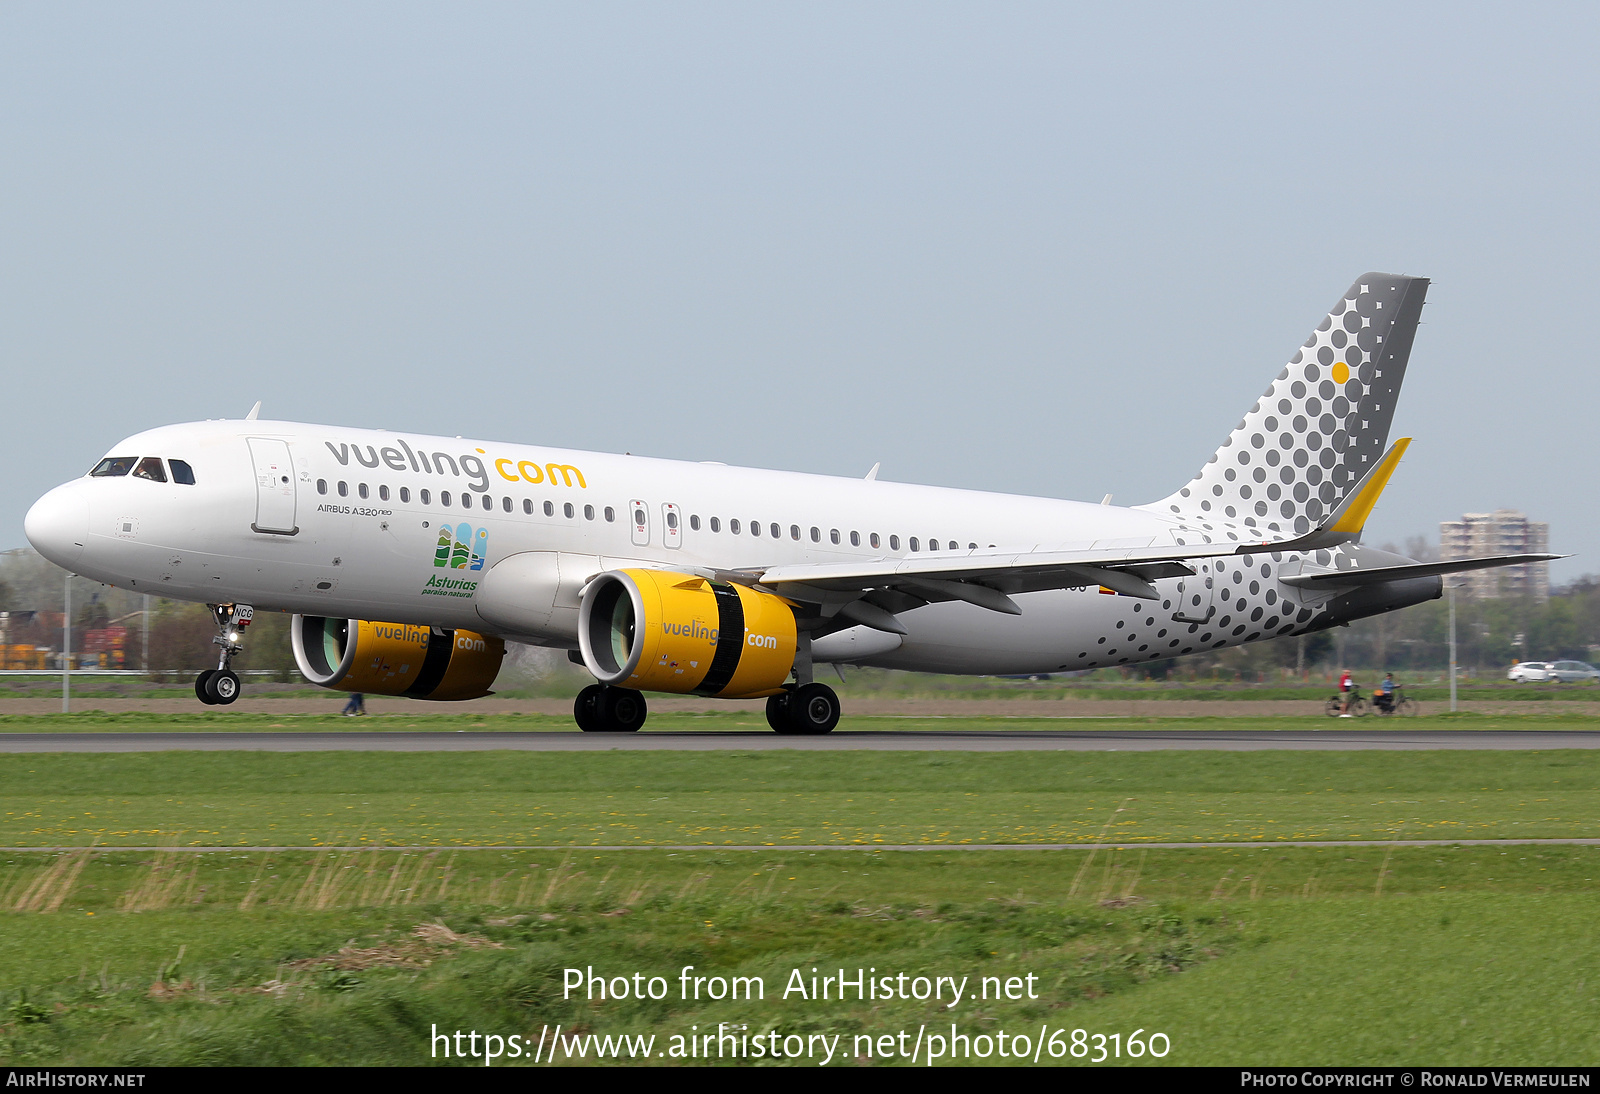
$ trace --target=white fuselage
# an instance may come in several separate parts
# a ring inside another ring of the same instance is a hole
[[[480,603],[478,586],[498,561],[527,552],[554,552],[591,562],[594,571],[629,565],[702,571],[928,556],[958,558],[970,551],[1098,549],[1209,542],[1210,531],[1144,509],[482,441],[284,422],[231,420],[177,425],[136,434],[107,455],[183,461],[194,469],[193,485],[130,476],[78,478],[45,496],[29,517],[29,537],[53,562],[99,581],[161,596],[208,603],[249,603],[257,609],[468,629],[574,649],[576,632],[521,633],[494,625]],[[1163,602],[1104,594],[1095,588],[1020,593],[1018,617],[959,602],[930,603],[900,616],[909,633],[897,641],[871,639],[852,657],[838,640],[820,642],[818,658],[953,673],[1043,673],[1150,660],[1329,625],[1318,600],[1277,581],[1278,570],[1331,564],[1323,558],[1263,554],[1219,562],[1212,617],[1202,624],[1174,618],[1178,578],[1157,582]],[[440,548],[444,527],[465,548]],[[282,452],[282,476],[262,462]]]

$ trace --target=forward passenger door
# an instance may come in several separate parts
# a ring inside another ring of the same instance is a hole
[[[254,532],[284,535],[297,534],[297,495],[294,471],[287,442],[274,438],[248,438],[256,486],[256,517],[251,527]]]

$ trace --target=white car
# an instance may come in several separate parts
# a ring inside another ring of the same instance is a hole
[[[1600,670],[1584,662],[1565,660],[1550,663],[1547,672],[1547,680],[1563,682],[1583,682],[1600,680]]]
[[[1529,661],[1516,664],[1508,672],[1507,678],[1514,682],[1543,682],[1551,679],[1550,673],[1552,663],[1541,661]]]

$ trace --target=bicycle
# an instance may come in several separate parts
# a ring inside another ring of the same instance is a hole
[[[1394,692],[1393,697],[1387,707],[1376,702],[1374,706],[1380,716],[1417,716],[1420,712],[1420,704],[1406,696],[1403,691],[1403,686],[1397,685]]]
[[[1326,701],[1324,711],[1328,717],[1338,717],[1347,712],[1342,709],[1348,698],[1348,714],[1354,717],[1363,717],[1369,712],[1367,700],[1361,696],[1358,690],[1352,689],[1348,696],[1343,693],[1335,694]]]

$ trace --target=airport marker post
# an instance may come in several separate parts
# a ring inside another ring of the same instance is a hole
[[[62,703],[62,714],[69,713],[70,693],[70,668],[71,652],[70,639],[71,591],[70,587],[71,573],[66,573],[64,581],[63,642],[62,651],[63,688]]]
[[[1455,589],[1453,583],[1449,588],[1449,617],[1450,679],[1450,710],[1453,714],[1457,709],[1457,655],[1456,632]]]

